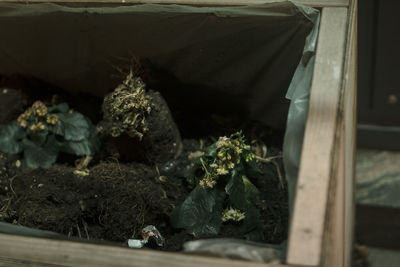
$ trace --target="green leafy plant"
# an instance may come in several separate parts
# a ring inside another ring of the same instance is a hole
[[[23,153],[22,166],[29,168],[45,167],[50,167],[56,160],[59,152],[65,152],[81,156],[91,155],[98,151],[100,144],[96,129],[90,121],[83,115],[73,110],[65,103],[51,106],[47,106],[40,101],[37,101],[15,120],[8,124],[0,126],[0,151],[4,153],[14,154]]]
[[[232,223],[238,226],[240,231],[247,239],[255,241],[263,239],[263,225],[257,205],[258,195],[258,190],[254,184],[250,181],[250,177],[254,177],[261,174],[255,162],[255,156],[251,151],[250,146],[245,143],[245,139],[241,132],[237,132],[229,137],[220,137],[218,141],[207,148],[204,154],[194,162],[187,173],[186,180],[195,187],[181,205],[176,208],[171,215],[171,223],[176,228],[183,228],[193,235],[217,235],[223,223]]]

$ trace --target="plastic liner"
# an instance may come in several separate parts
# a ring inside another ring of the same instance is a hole
[[[44,80],[72,93],[84,92],[103,97],[117,82],[110,74],[115,73],[114,65],[121,64],[121,58],[128,58],[132,53],[147,60],[164,75],[163,80],[172,81],[171,85],[155,84],[150,85],[161,92],[172,109],[185,109],[189,115],[194,117],[215,112],[235,115],[246,120],[253,121],[278,129],[286,129],[283,148],[284,162],[289,188],[290,211],[292,210],[301,150],[307,113],[310,87],[313,72],[314,58],[319,22],[319,12],[315,9],[288,2],[239,7],[199,7],[176,5],[158,5],[150,4],[115,7],[75,8],[52,4],[0,4],[0,30],[2,37],[0,44],[0,75],[21,74]],[[1,223],[0,232],[18,234],[40,236],[40,231],[31,232],[15,226]],[[48,232],[43,232],[43,236],[48,236]],[[232,242],[236,247],[239,241]]]
[[[184,252],[192,254],[197,254],[221,257],[225,258],[246,260],[262,262],[273,262],[278,263],[281,261],[282,253],[282,246],[276,246],[251,242],[243,240],[223,238],[217,239],[208,239],[191,241],[184,244]]]
[[[297,6],[301,7],[305,15],[313,22],[314,26],[307,38],[305,44],[302,58],[296,70],[287,92],[286,97],[291,101],[286,126],[283,149],[283,158],[288,185],[289,197],[289,204],[290,218],[292,214],[296,190],[297,179],[300,162],[303,139],[308,110],[311,85],[313,75],[316,49],[320,20],[320,12],[313,8],[297,4]]]
[[[210,8],[175,5],[156,5],[150,4],[130,6],[93,8],[74,8],[51,4],[0,4],[0,30],[2,37],[0,44],[0,74],[7,75],[17,73],[29,75],[55,85],[72,93],[85,92],[102,97],[119,83],[118,79],[111,77],[119,74],[113,67],[127,62],[123,60],[134,54],[149,61],[161,77],[148,87],[159,90],[172,110],[183,110],[196,119],[202,114],[227,113],[246,120],[257,121],[275,128],[284,130],[290,102],[284,97],[302,55],[306,37],[312,29],[313,23],[305,16],[303,9],[289,2],[239,7],[216,7]]]

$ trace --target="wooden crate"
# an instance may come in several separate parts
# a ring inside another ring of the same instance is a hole
[[[357,22],[357,0],[296,0],[306,5],[321,8],[322,12],[319,36],[317,47],[315,69],[312,83],[309,110],[306,126],[292,222],[290,229],[286,264],[256,263],[183,254],[131,249],[111,246],[81,243],[62,240],[55,240],[0,234],[0,265],[13,266],[165,266],[278,266],[349,266],[351,260],[354,204],[353,197],[353,173],[355,134],[355,121]],[[46,1],[42,0],[18,1],[0,0],[0,2],[53,2],[88,5],[152,3],[174,3],[196,5],[243,5],[282,1],[280,0],[81,0],[77,1],[67,0]]]

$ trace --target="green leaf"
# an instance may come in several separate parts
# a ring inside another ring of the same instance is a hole
[[[259,191],[255,185],[246,177],[244,176],[242,176],[244,184],[245,190],[245,194],[247,203],[251,204],[256,203],[257,200],[259,196]]]
[[[205,156],[215,158],[217,155],[217,149],[215,144],[213,144],[209,146],[205,149]]]
[[[262,175],[263,175],[263,171],[261,170],[257,164],[256,160],[254,160],[247,162],[243,159],[240,161],[244,163],[244,167],[246,175],[246,176],[251,178],[258,177]]]
[[[4,125],[0,126],[0,151],[4,153],[15,154],[22,152],[23,148],[22,140],[25,136],[26,135],[23,128],[19,125],[17,121],[12,121],[12,122],[6,125]]]
[[[229,202],[236,208],[241,209],[239,210],[244,210],[249,203],[248,202],[246,198],[245,189],[245,187],[241,173],[242,172],[238,172],[235,168],[234,170],[233,168],[231,177],[225,187],[225,191],[229,196]]]
[[[69,107],[67,103],[61,103],[57,105],[55,105],[48,107],[48,113],[56,113],[58,112],[63,113],[67,113],[69,111]]]
[[[40,167],[47,168],[51,166],[56,160],[59,150],[59,145],[54,136],[50,135],[46,142],[43,146],[39,146],[33,142],[27,139],[24,139],[24,166],[28,168],[36,168]]]
[[[196,181],[196,168],[192,167],[190,164],[186,166],[184,172],[184,176],[186,180],[189,185],[194,185]]]
[[[264,238],[263,234],[264,230],[263,223],[260,217],[260,213],[258,209],[254,206],[250,206],[246,209],[245,214],[245,220],[244,218],[243,223],[240,227],[240,230],[246,238],[248,240],[256,242],[260,242],[264,240]]]
[[[50,126],[49,128],[49,132],[50,131],[55,134],[62,136],[66,135],[65,134],[65,129],[64,124],[60,119],[54,126]],[[60,116],[60,114],[57,114],[57,116]]]
[[[244,184],[245,188],[245,191],[246,195],[256,195],[260,192],[259,191],[257,188],[247,177],[243,176],[243,178],[242,176]]]
[[[100,140],[94,127],[95,126],[91,126],[90,137],[80,141],[66,141],[62,149],[64,151],[68,153],[74,154],[78,156],[92,155],[96,153],[100,148]]]
[[[90,133],[90,126],[87,119],[81,114],[77,112],[74,112],[70,114],[71,113],[62,114],[64,113],[56,114],[59,116],[59,120],[61,121],[64,128],[64,138],[69,141],[81,141],[89,137]]]
[[[182,204],[173,211],[171,215],[171,223],[174,228],[184,228],[190,233],[197,235],[217,235],[222,222],[221,216],[222,210],[222,200],[223,196],[218,192],[216,188],[210,189],[204,189],[200,186],[198,184]]]
[[[32,132],[29,134],[28,135],[30,140],[36,144],[36,145],[41,146],[46,142],[48,134],[48,130],[47,129],[39,132]]]

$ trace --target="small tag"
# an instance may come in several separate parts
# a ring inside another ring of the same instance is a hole
[[[128,242],[128,246],[131,248],[142,248],[146,242],[143,241],[145,240],[133,239],[129,239]]]

